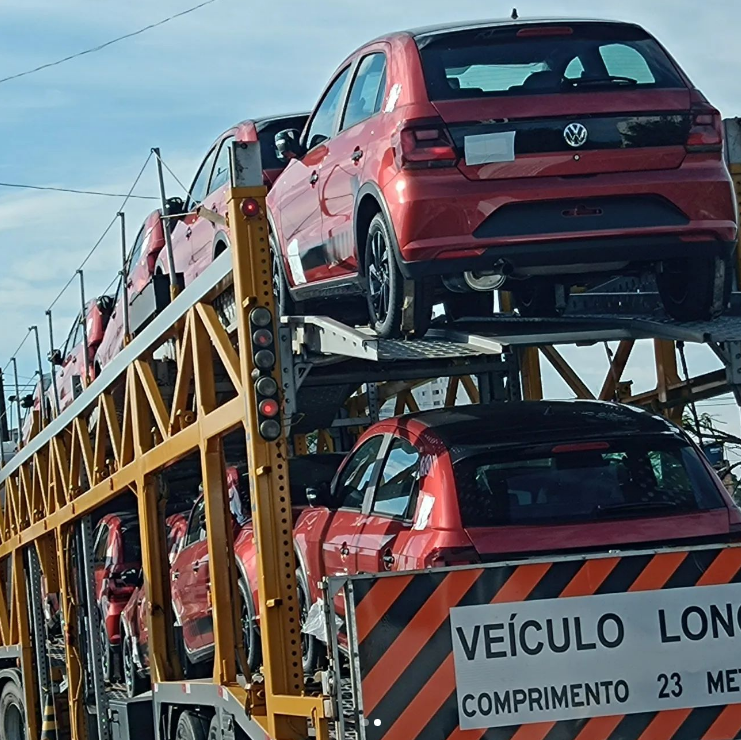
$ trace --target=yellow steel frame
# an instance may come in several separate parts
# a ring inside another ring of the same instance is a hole
[[[84,418],[77,417],[16,468],[5,481],[5,497],[0,508],[0,562],[10,557],[13,573],[10,605],[0,587],[0,640],[3,646],[19,645],[29,721],[28,737],[38,738],[36,682],[32,672],[32,645],[26,603],[24,574],[23,548],[35,544],[50,590],[58,590],[65,624],[70,728],[74,740],[87,736],[82,681],[83,658],[76,633],[77,619],[70,558],[74,522],[128,490],[136,494],[141,530],[144,581],[152,607],[148,616],[151,676],[154,683],[183,680],[174,647],[164,524],[164,502],[156,476],[164,467],[198,450],[201,459],[209,555],[215,650],[213,682],[221,686],[276,740],[306,737],[309,719],[319,740],[329,737],[324,699],[304,694],[285,437],[269,443],[258,434],[252,379],[252,341],[247,314],[258,305],[274,312],[265,213],[265,187],[232,189],[229,199],[229,221],[233,246],[233,275],[240,351],[236,350],[207,298],[189,308],[184,318],[161,338],[175,339],[178,350],[177,370],[172,401],[166,404],[154,375],[149,351],[131,363],[118,381],[118,395],[109,388],[94,400],[98,421],[92,434]],[[237,611],[237,577],[225,484],[222,435],[243,425],[246,432],[254,526],[258,552],[259,602],[264,661],[262,684],[242,686],[238,681],[238,661],[246,665]],[[235,398],[218,406],[214,376],[217,357],[236,392]],[[247,219],[239,206],[246,197],[257,200],[261,215]]]

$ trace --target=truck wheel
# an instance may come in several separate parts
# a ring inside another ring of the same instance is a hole
[[[8,681],[0,694],[0,728],[3,740],[25,740],[25,714],[24,703],[20,688],[12,681]]]
[[[178,720],[175,737],[175,740],[206,740],[207,734],[209,730],[209,723],[202,717],[188,710],[182,712]]]
[[[728,260],[721,257],[709,258],[696,257],[683,260],[665,261],[663,270],[656,273],[656,280],[661,300],[668,315],[678,321],[708,320],[719,316],[727,306],[730,296],[732,272]]]
[[[381,338],[399,337],[402,333],[402,314],[404,309],[405,293],[404,279],[399,269],[393,249],[389,228],[383,215],[379,213],[371,221],[366,240],[365,251],[366,295],[370,325]],[[425,335],[431,321],[432,309],[431,292],[421,279],[413,284],[414,294],[412,325],[412,332],[416,338]]]
[[[517,286],[509,288],[514,300],[514,305],[522,317],[558,317],[564,312],[564,306],[558,306],[556,291],[556,285],[551,283],[534,283],[528,280]],[[565,285],[566,301],[568,301],[570,287]]]
[[[245,580],[240,578],[238,584],[240,596],[240,616],[243,632],[243,638],[245,654],[247,659],[249,672],[253,672],[259,667],[261,656],[261,646],[260,635],[257,626],[256,612],[251,590]]]

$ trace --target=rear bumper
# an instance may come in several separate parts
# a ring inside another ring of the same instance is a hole
[[[402,271],[409,277],[489,268],[503,259],[526,275],[529,267],[548,268],[555,274],[568,266],[594,266],[595,273],[611,263],[629,263],[633,267],[658,262],[666,258],[729,253],[736,239],[736,205],[730,176],[722,162],[688,156],[684,164],[675,170],[607,174],[582,178],[538,177],[507,180],[469,181],[456,169],[398,174],[383,190],[396,235]],[[594,203],[595,208],[586,216],[573,210]]]
[[[611,266],[617,263],[626,263],[626,272],[644,265],[654,264],[668,258],[686,258],[699,256],[731,256],[736,241],[716,241],[685,242],[673,236],[599,239],[578,239],[566,243],[550,241],[479,250],[471,250],[471,254],[456,256],[452,258],[406,262],[402,259],[400,263],[401,270],[406,278],[417,279],[434,275],[454,274],[470,271],[482,271],[498,269],[503,261],[517,273],[527,275],[529,270],[540,268],[532,274],[577,275],[592,272],[596,274],[611,270]],[[594,269],[585,271],[583,265],[589,265]],[[544,272],[541,268],[551,268]]]

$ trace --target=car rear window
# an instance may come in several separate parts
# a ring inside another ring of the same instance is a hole
[[[641,29],[631,26],[588,24],[558,25],[559,26],[490,27],[417,37],[429,95],[432,100],[447,100],[478,97],[524,95],[622,88],[681,88],[686,86],[672,62],[656,41]]]
[[[258,134],[258,138],[260,145],[262,166],[264,170],[283,169],[287,164],[278,159],[275,147],[275,135],[281,131],[288,129],[296,129],[302,132],[308,116],[303,116],[281,119],[257,125]]]
[[[464,527],[604,521],[627,518],[661,517],[722,508],[724,504],[711,476],[692,447],[676,437],[634,437],[532,448],[498,449],[466,455],[454,464],[460,510]]]

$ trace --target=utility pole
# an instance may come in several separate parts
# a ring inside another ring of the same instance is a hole
[[[9,440],[9,434],[5,396],[3,371],[0,368],[0,466],[5,466],[5,452],[4,443]]]

